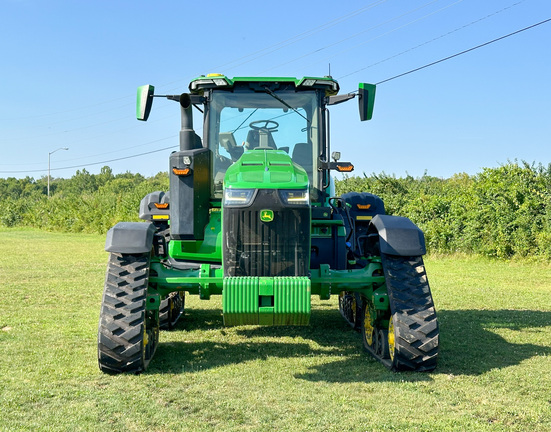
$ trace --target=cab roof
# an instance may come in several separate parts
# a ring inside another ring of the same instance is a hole
[[[296,91],[305,91],[315,89],[324,89],[326,96],[332,96],[338,94],[339,86],[336,80],[329,76],[323,77],[304,77],[299,79],[292,77],[238,77],[230,78],[222,74],[207,74],[209,75],[199,77],[192,80],[189,86],[191,93],[197,94],[201,94],[207,89],[218,89],[231,90],[236,86],[249,83],[257,85],[263,83],[269,84],[276,83],[284,84],[294,87]]]

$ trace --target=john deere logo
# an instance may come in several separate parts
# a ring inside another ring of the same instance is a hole
[[[272,210],[261,210],[260,215],[260,220],[264,222],[269,222],[273,221],[274,217],[274,214]]]

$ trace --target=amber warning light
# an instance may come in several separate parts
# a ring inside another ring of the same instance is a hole
[[[340,172],[351,172],[355,169],[354,168],[353,164],[349,163],[337,163],[336,169]]]
[[[186,176],[190,174],[191,172],[190,168],[179,169],[177,168],[173,168],[173,173],[178,176]]]

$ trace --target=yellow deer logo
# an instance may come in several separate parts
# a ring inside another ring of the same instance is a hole
[[[261,210],[260,215],[260,220],[264,222],[269,222],[273,221],[274,217],[274,214],[272,210],[264,209],[266,210]]]

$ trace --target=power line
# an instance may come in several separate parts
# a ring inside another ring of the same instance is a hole
[[[68,169],[80,168],[84,168],[90,166],[97,165],[128,159],[146,155],[168,150],[178,147],[176,144],[172,146],[159,149],[134,155],[127,156],[114,159],[97,162],[71,166],[62,167],[58,168],[51,168],[50,171],[56,171]],[[39,170],[34,170],[12,171],[0,171],[0,173],[6,173],[10,174],[21,173],[26,173],[47,172],[47,169],[41,169]]]
[[[265,71],[269,71],[305,58],[306,57],[313,55],[366,33],[384,25],[390,23],[410,14],[418,11],[440,0],[433,0],[421,6],[373,26],[360,32],[318,49],[307,54],[289,61],[267,69]],[[359,46],[364,45],[403,28],[407,26],[415,23],[450,7],[465,0],[458,0],[453,3],[447,5],[439,9],[405,24],[392,29],[391,30],[356,45],[343,51],[339,51],[338,55],[354,50]],[[310,65],[325,62],[331,59],[333,56],[331,57],[327,57],[314,63],[310,63]]]
[[[494,12],[484,17],[478,19],[455,29],[448,32],[437,37],[405,50],[384,59],[371,64],[367,66],[355,71],[339,77],[341,79],[370,68],[405,54],[443,38],[462,30],[507,10],[524,2],[526,0],[521,0],[511,5]],[[420,20],[415,20],[408,24],[408,25],[415,22]],[[446,8],[442,8],[435,12],[438,12]],[[425,16],[426,17],[432,14],[430,14]],[[385,34],[380,36],[388,34],[388,33]],[[370,42],[368,41],[363,43]]]
[[[533,28],[551,21],[551,18],[545,20],[508,34],[471,48],[452,55],[422,66],[400,74],[386,79],[375,84],[379,85],[404,76],[410,74],[437,64],[451,59],[475,50],[520,33]]]
[[[365,12],[389,0],[376,0],[371,3],[361,8],[311,29],[294,36],[270,46],[257,51],[219,66],[221,68],[226,68],[226,70],[230,70],[270,54],[283,48],[310,37],[319,32],[326,30]],[[231,64],[238,62],[237,64]]]
[[[293,44],[310,37],[317,33],[326,30],[365,12],[389,0],[376,0],[371,3],[361,8],[339,17],[313,28],[281,41],[274,44],[238,58],[214,67],[209,68],[210,70],[223,69],[227,71],[273,53]],[[159,87],[165,87],[169,85],[178,83],[184,80],[176,80],[171,82],[160,85]],[[199,74],[189,77],[190,80]]]
[[[475,50],[499,41],[512,36],[536,27],[551,21],[551,18],[523,28],[500,37],[460,52],[422,66],[394,76],[378,82],[375,85],[379,85],[407,75],[451,59]],[[97,162],[51,169],[51,171],[55,171],[67,169],[80,168],[128,159],[138,157],[163,151],[175,148],[176,146],[172,146],[137,154],[118,158]],[[42,172],[46,172],[48,170],[42,169],[37,170],[0,171],[0,173],[8,174]],[[362,69],[345,76],[349,76],[364,69]]]
[[[318,49],[307,54],[296,58],[285,63],[281,63],[268,69],[265,69],[262,73],[270,71],[281,67],[305,58],[345,42],[384,25],[392,22],[396,20],[426,7],[440,0],[433,0],[417,8],[411,10],[402,14],[368,28],[357,33]],[[391,30],[391,32],[385,33],[385,35],[401,28],[401,27],[396,28],[398,29]],[[456,3],[463,1],[464,0],[458,0]],[[316,62],[320,64],[320,61]],[[450,5],[445,7],[452,6]],[[322,60],[326,61],[327,59]],[[373,40],[377,38],[371,39]]]
[[[389,0],[375,0],[367,5],[308,30],[270,46],[233,60],[221,66],[212,68],[217,69],[241,61],[241,62],[229,67],[231,69],[259,58],[279,50],[287,46],[309,37],[319,32],[323,31],[363,13]],[[128,100],[132,96],[124,96],[85,106],[81,106],[68,110],[24,117],[18,119],[30,119],[57,115],[96,107],[121,100]],[[61,133],[71,132],[90,128],[105,124],[119,122],[127,117],[122,117],[95,124],[69,129],[62,132],[55,132],[39,135],[38,138],[58,135]],[[70,121],[86,118],[131,105],[129,102],[118,107],[88,114],[75,118],[69,120]],[[68,120],[51,122],[41,128],[50,127],[53,125],[66,123]],[[164,87],[182,81],[177,80],[163,84],[157,87]],[[23,171],[1,171],[0,173],[19,173]],[[37,170],[24,171],[24,172],[42,172],[43,170]],[[15,165],[30,165],[28,164],[12,164]],[[102,154],[109,154],[109,152]],[[39,165],[37,163],[32,165]]]
[[[10,118],[10,120],[27,120],[45,117],[57,116],[61,114],[72,113],[76,111],[81,111],[90,108],[92,108],[121,100],[125,100],[131,98],[128,96],[122,96],[116,98],[102,101],[94,104],[74,107],[66,110],[54,112],[48,112],[40,114],[21,117]],[[100,113],[114,110],[120,108],[118,107],[110,109],[100,112]],[[122,107],[130,105],[130,103],[120,106]],[[80,118],[88,117],[88,115],[85,116]],[[99,113],[95,113],[91,115],[95,115]],[[55,122],[51,124],[56,124]]]

